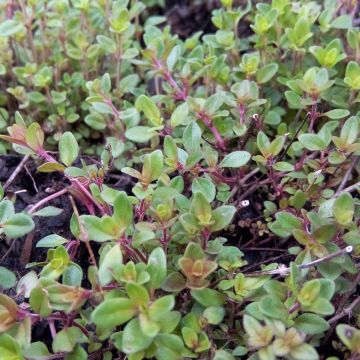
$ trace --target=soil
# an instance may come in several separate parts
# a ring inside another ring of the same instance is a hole
[[[200,31],[204,34],[215,33],[217,29],[213,24],[211,20],[213,10],[221,7],[220,0],[214,0],[200,1],[192,0],[166,0],[165,14],[173,32],[183,39],[187,38],[192,35]],[[248,23],[244,17],[239,23],[238,28],[238,35],[241,37],[246,37],[252,34],[252,31]],[[247,1],[245,0],[235,0],[233,4],[245,8]]]
[[[3,256],[8,250],[10,244],[7,244],[3,241],[0,242],[0,265],[5,266],[16,273],[21,276],[25,269],[26,263],[34,261],[43,260],[44,251],[33,246],[32,243],[34,243],[43,237],[52,233],[56,233],[67,238],[69,234],[66,229],[68,229],[68,222],[71,216],[69,203],[69,199],[65,196],[53,200],[48,204],[63,209],[63,213],[59,216],[47,218],[37,217],[33,217],[36,224],[36,230],[29,236],[16,240],[7,256]],[[22,170],[6,190],[7,196],[12,198],[16,197],[15,207],[17,212],[24,210],[31,205],[48,196],[52,193],[58,191],[67,185],[61,174],[56,173],[50,174],[40,173],[36,171],[36,165],[33,160],[29,160],[25,165]],[[0,156],[0,181],[3,185],[15,170],[22,158],[21,156],[15,155],[8,155],[4,156]]]
[[[217,31],[211,21],[211,11],[219,7],[219,1],[211,0],[202,3],[190,0],[182,0],[176,1],[168,0],[166,3],[166,9],[165,13],[173,32],[177,34],[182,38],[186,38],[199,31],[206,33],[212,33]]]

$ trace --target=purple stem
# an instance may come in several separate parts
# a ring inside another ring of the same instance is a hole
[[[199,119],[207,126],[214,136],[218,148],[220,148],[221,150],[225,150],[226,149],[224,141],[222,137],[217,128],[213,125],[212,121],[208,115],[206,113],[202,112],[199,112],[196,114]]]
[[[55,162],[56,164],[57,160],[56,160],[51,156],[43,149],[38,149],[40,150],[36,150],[37,155],[43,158],[48,162]]]

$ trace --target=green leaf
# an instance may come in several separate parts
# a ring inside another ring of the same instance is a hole
[[[191,203],[190,212],[193,215],[198,219],[202,226],[203,225],[208,225],[211,220],[212,212],[211,206],[202,192],[197,192],[199,193],[195,193],[194,197]]]
[[[179,45],[177,45],[173,47],[168,57],[167,58],[166,62],[168,70],[171,71],[173,70],[176,64],[176,63],[181,55],[181,46]]]
[[[191,154],[192,153],[198,152],[200,150],[201,130],[199,126],[196,122],[193,121],[185,128],[182,139],[183,143],[184,146],[186,151]]]
[[[71,286],[81,286],[82,281],[83,277],[83,273],[82,269],[78,264],[74,263],[70,263],[67,267],[62,276],[62,280],[63,284]]]
[[[288,162],[280,161],[273,165],[273,168],[278,171],[285,172],[289,172],[294,170],[294,166]]]
[[[193,350],[197,347],[198,343],[198,337],[196,333],[192,328],[185,326],[181,329],[182,336],[184,340],[186,346]]]
[[[122,265],[122,255],[121,248],[119,244],[115,244],[115,245],[106,251],[105,255],[101,257],[98,275],[99,275],[99,281],[102,286],[104,286],[108,284],[112,281],[114,272],[119,271]]]
[[[295,319],[295,328],[307,334],[311,335],[320,334],[324,332],[330,328],[329,324],[321,317],[317,315],[308,313],[306,313],[301,315]]]
[[[215,198],[216,193],[216,189],[214,183],[210,180],[207,178],[197,178],[192,182],[192,186],[191,189],[194,194],[200,192],[205,196],[208,202],[212,202]]]
[[[168,275],[168,276],[163,283],[161,287],[164,291],[171,292],[177,292],[183,290],[186,286],[186,282],[184,277],[178,272],[173,272]]]
[[[2,287],[4,289],[8,289],[13,287],[16,283],[16,277],[14,273],[6,268],[2,266],[0,266],[0,287]]]
[[[87,125],[96,130],[104,130],[106,127],[106,123],[104,118],[103,115],[96,113],[91,113],[87,115],[86,115],[84,120]]]
[[[221,92],[219,92],[215,94],[206,99],[204,106],[204,109],[209,116],[213,115],[223,104],[225,99],[223,93]]]
[[[318,279],[314,279],[307,282],[306,282],[301,290],[298,298],[301,304],[305,306],[312,304],[317,297],[320,291],[321,285],[320,281]]]
[[[125,135],[128,140],[133,141],[139,143],[143,143],[147,142],[152,138],[157,135],[157,133],[153,128],[145,126],[135,126],[126,130]]]
[[[110,28],[111,31],[117,33],[122,33],[126,30],[127,30],[130,25],[130,18],[129,11],[125,8],[120,8],[122,9],[117,9],[113,15],[110,20],[111,27]]]
[[[299,140],[303,146],[309,150],[313,151],[324,150],[327,146],[327,145],[318,135],[308,133],[310,134],[302,134],[299,136]]]
[[[331,27],[335,29],[350,29],[352,26],[352,20],[353,20],[351,15],[345,14],[347,15],[342,15],[334,19],[331,23]]]
[[[324,315],[330,315],[334,313],[335,309],[331,302],[325,299],[320,297],[321,298],[316,298],[311,304],[303,307],[304,310],[307,311],[313,312],[317,314]]]
[[[309,344],[304,343],[294,348],[290,351],[291,356],[296,360],[304,360],[302,359],[311,360],[318,360],[319,356],[314,347]]]
[[[223,229],[231,223],[234,216],[236,212],[236,208],[234,206],[230,205],[224,205],[217,208],[213,211],[212,212],[212,218],[213,224],[210,225],[209,230],[213,232],[222,230]]]
[[[358,125],[358,121],[357,117],[353,116],[346,120],[346,121],[342,127],[341,129],[340,136],[341,140],[347,145],[349,145],[355,142],[358,136],[359,129]]]
[[[290,108],[295,109],[300,109],[304,107],[302,104],[302,99],[300,95],[299,95],[294,91],[285,91],[285,97],[288,103]]]
[[[225,315],[225,310],[223,307],[217,306],[211,306],[207,308],[206,308],[203,314],[203,316],[207,319],[208,323],[213,325],[217,325],[221,323]]]
[[[256,74],[256,80],[258,84],[262,84],[267,82],[275,75],[278,70],[279,67],[278,64],[274,63],[270,63],[261,68]]]
[[[138,319],[133,319],[126,325],[123,334],[122,345],[123,351],[127,354],[131,354],[139,352],[148,348],[153,341],[153,337],[146,336],[143,332],[141,328],[140,323]]]
[[[358,63],[354,61],[350,61],[347,65],[345,75],[344,82],[353,89],[356,90],[360,89],[360,67]]]
[[[291,231],[295,229],[299,229],[302,227],[302,223],[300,219],[297,218],[297,217],[290,213],[285,211],[277,212],[275,216],[280,226],[284,229],[291,232]]]
[[[4,223],[4,233],[10,238],[18,238],[30,232],[34,229],[35,225],[33,221],[30,216],[23,214],[19,213],[14,215],[8,220]]]
[[[15,213],[15,211],[13,203],[9,200],[4,200],[0,202],[0,224],[3,224],[12,217]]]
[[[323,244],[331,240],[335,237],[337,230],[335,225],[333,224],[326,224],[317,228],[312,234],[313,237],[318,243]]]
[[[129,282],[131,283],[126,284],[126,290],[129,297],[132,301],[134,305],[138,307],[143,306],[147,306],[150,299],[149,300],[149,295],[147,289],[144,287],[135,283]]]
[[[268,150],[270,146],[270,142],[267,136],[264,132],[260,131],[257,136],[257,145],[260,151],[264,157],[267,157],[269,154],[269,150]]]
[[[64,329],[57,333],[53,341],[52,347],[54,352],[71,352],[77,344],[83,343],[89,341],[86,337],[78,327],[72,326],[74,327],[69,327]]]
[[[213,360],[235,360],[234,356],[225,350],[217,350],[215,354],[214,355]]]
[[[14,338],[9,335],[5,333],[4,333],[0,335],[0,353],[3,359],[6,360],[23,360],[24,358],[21,350],[20,345]]]
[[[162,316],[171,310],[172,310],[175,304],[175,299],[173,295],[166,295],[156,300],[150,305],[148,315],[149,313],[150,318],[154,320],[158,320],[158,318]]]
[[[333,214],[335,218],[340,224],[345,225],[349,224],[352,220],[354,215],[354,200],[350,194],[348,193],[342,193],[335,201],[333,207]]]
[[[262,297],[259,303],[259,310],[266,316],[270,318],[273,318],[281,320],[287,317],[288,312],[284,304],[280,299],[275,296],[271,295],[267,295]]]
[[[155,338],[156,358],[158,360],[181,360],[185,358],[182,355],[184,350],[184,346],[182,341],[180,337],[176,335],[172,334],[160,334]]]
[[[215,290],[206,288],[204,289],[192,289],[191,292],[191,296],[199,303],[203,306],[207,308],[207,307],[216,306],[220,306],[224,305],[226,299],[225,295]]]
[[[65,359],[68,360],[87,360],[88,358],[88,353],[80,344],[76,345],[73,351],[67,354]]]
[[[29,297],[32,290],[32,289],[36,287],[38,283],[38,277],[35,271],[31,271],[27,273],[18,281],[18,282],[16,286],[16,293],[18,294],[22,294],[23,296],[27,298]]]
[[[150,319],[145,313],[140,313],[138,318],[140,322],[140,326],[142,331],[146,336],[154,338],[160,331],[160,326],[158,322],[154,319]]]
[[[163,170],[163,166],[164,160],[162,151],[158,149],[149,154],[146,154],[144,157],[143,164],[144,162],[142,174],[143,179],[144,179],[150,183],[158,179],[161,175]]]
[[[59,148],[60,158],[63,163],[67,166],[71,166],[74,161],[75,161],[79,154],[79,147],[77,142],[74,136],[71,132],[65,132],[61,137],[59,141]]]
[[[51,355],[46,345],[42,342],[38,341],[38,342],[31,343],[29,348],[27,348],[26,353],[28,359],[40,359]]]
[[[283,149],[285,141],[285,136],[279,136],[271,142],[267,149],[268,152],[274,157],[279,154],[282,149]]]
[[[36,211],[33,215],[34,216],[51,217],[60,215],[63,211],[63,209],[60,209],[53,206],[49,206],[45,207],[40,210]]]
[[[68,240],[59,235],[55,234],[51,234],[43,238],[37,242],[36,247],[56,247],[58,246],[66,243],[69,242]]]
[[[97,37],[96,35],[96,39],[103,51],[107,54],[114,54],[116,51],[116,47],[117,49],[116,43],[110,38],[106,36],[102,35],[98,35]]]
[[[355,352],[359,352],[359,348],[360,348],[359,344],[360,338],[360,330],[354,327],[350,326],[346,324],[338,324],[336,328],[336,332],[341,341],[343,342],[348,349],[355,353]]]
[[[38,123],[34,122],[27,128],[26,133],[26,142],[27,144],[32,150],[37,151],[41,151],[43,146],[44,140],[44,133]]]
[[[158,247],[153,250],[149,256],[148,263],[146,267],[146,271],[150,274],[151,278],[149,285],[152,289],[159,289],[162,284],[165,280],[167,273],[167,264],[166,255],[164,251],[161,247]]]
[[[120,298],[114,299],[108,299],[99,304],[95,309],[92,314],[92,319],[96,326],[102,329],[111,330],[115,327],[127,322],[136,315],[137,309],[135,305],[132,300],[128,299]]]
[[[189,107],[187,103],[185,102],[177,107],[173,112],[171,116],[170,123],[172,128],[174,128],[180,125],[182,125],[186,122],[188,114],[189,114]]]
[[[16,20],[12,19],[7,19],[0,24],[0,37],[6,37],[11,36],[17,33],[25,30],[25,29],[24,25]]]
[[[251,156],[250,152],[244,151],[236,151],[231,153],[230,153],[224,157],[220,164],[220,167],[238,168],[244,165],[250,160]]]
[[[145,95],[141,95],[141,96],[137,98],[135,105],[135,106],[138,111],[142,111],[151,124],[156,127],[161,126],[163,121],[161,117],[160,111],[159,109],[153,101],[152,99]]]
[[[341,119],[347,117],[350,113],[348,110],[344,109],[334,109],[324,113],[323,114],[323,115],[331,119]]]
[[[90,215],[81,215],[80,220],[84,222],[86,232],[88,233],[89,239],[94,241],[101,242],[109,240],[117,239],[121,234],[119,230],[120,229],[117,223],[113,218],[108,216],[104,216],[100,218]]]
[[[57,162],[46,162],[39,166],[38,166],[37,170],[40,172],[48,173],[57,171],[62,172],[66,169],[63,165]]]
[[[52,311],[52,309],[50,305],[47,292],[43,289],[39,287],[36,287],[31,290],[29,301],[33,311],[44,317],[46,317],[50,315]]]
[[[130,226],[133,220],[133,210],[132,205],[128,197],[125,193],[120,193],[116,198],[114,202],[114,212],[112,217],[117,223],[120,229],[119,230],[120,232],[124,232],[128,226]]]

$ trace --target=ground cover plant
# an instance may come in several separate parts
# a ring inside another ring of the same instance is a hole
[[[359,11],[358,1],[306,1],[274,0],[262,3],[230,0],[169,2],[145,0],[0,0],[0,248],[0,359],[130,359],[210,359],[295,360],[360,358],[360,273],[359,192],[360,50]]]

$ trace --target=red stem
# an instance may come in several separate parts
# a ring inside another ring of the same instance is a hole
[[[214,136],[217,146],[219,149],[224,150],[226,149],[224,140],[223,139],[217,128],[213,125],[213,123],[211,119],[206,113],[201,111],[196,114],[198,118],[199,119],[207,126]]]
[[[244,118],[245,112],[245,108],[244,104],[239,104],[238,108],[240,117],[240,125],[243,125],[245,121],[245,116]]]
[[[186,101],[187,97],[187,90],[179,87],[169,70],[165,68],[162,64],[158,59],[154,59],[153,61],[156,68],[158,70],[162,73],[163,78],[167,81],[174,92],[174,96],[176,100],[181,100]]]
[[[61,190],[53,194],[52,194],[45,198],[39,201],[39,202],[32,206],[28,212],[30,214],[34,213],[38,208],[50,201],[67,193],[68,189],[66,188],[65,188]]]
[[[56,164],[57,160],[56,160],[51,156],[43,149],[38,149],[40,150],[36,150],[37,155],[43,158],[48,162],[55,162]]]

